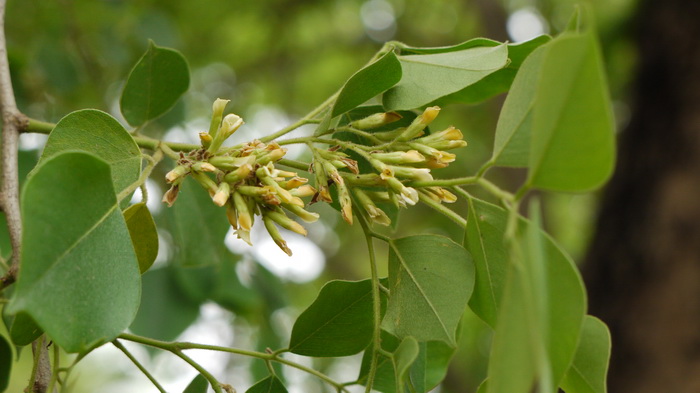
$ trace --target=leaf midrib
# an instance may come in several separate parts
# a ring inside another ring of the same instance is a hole
[[[453,340],[448,330],[431,301],[428,298],[428,297],[423,289],[419,284],[412,272],[408,267],[404,259],[396,246],[395,242],[392,239],[390,242],[391,247],[399,260],[404,269],[420,293],[439,322],[444,332],[448,339],[452,342]]]

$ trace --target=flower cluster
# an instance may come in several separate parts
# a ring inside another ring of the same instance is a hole
[[[370,133],[376,142],[374,146],[346,146],[369,162],[376,173],[358,174],[357,166],[347,165],[347,156],[332,149],[328,151],[318,150],[315,154],[313,166],[319,190],[319,200],[330,201],[326,184],[335,183],[338,189],[338,195],[343,217],[347,222],[352,223],[352,208],[347,183],[355,187],[351,187],[355,201],[373,222],[383,225],[389,225],[391,221],[385,212],[378,207],[376,203],[389,202],[400,208],[417,204],[421,194],[435,201],[451,203],[456,201],[456,196],[442,187],[432,186],[416,188],[406,185],[408,182],[433,180],[431,169],[443,168],[455,160],[456,156],[445,151],[467,146],[460,130],[451,126],[441,131],[425,135],[425,129],[437,117],[440,107],[429,107],[406,127],[400,127],[390,131]],[[350,129],[362,132],[392,123],[402,118],[397,112],[374,114],[349,124]],[[353,174],[346,173],[342,177],[336,168],[347,166]],[[377,192],[376,187],[385,189]],[[369,189],[361,188],[368,185]]]
[[[209,131],[200,133],[202,147],[185,154],[181,153],[176,167],[166,175],[166,181],[172,185],[162,200],[172,206],[176,199],[182,182],[186,176],[191,176],[207,190],[215,204],[226,208],[226,214],[238,237],[251,245],[250,233],[255,217],[260,216],[268,232],[277,245],[291,256],[291,251],[279,231],[278,226],[303,235],[307,234],[306,229],[286,214],[291,213],[306,222],[316,221],[319,215],[305,210],[304,197],[311,197],[311,202],[334,202],[331,190],[334,185],[343,220],[353,224],[353,206],[375,223],[388,226],[392,221],[377,204],[391,203],[398,207],[414,205],[423,197],[439,202],[456,202],[456,196],[443,188],[436,186],[413,187],[409,184],[433,180],[431,169],[443,168],[455,160],[455,155],[445,151],[466,146],[461,132],[453,127],[427,135],[425,129],[438,115],[440,107],[429,107],[406,127],[398,127],[390,131],[371,131],[402,119],[398,112],[377,113],[344,126],[347,130],[370,136],[373,144],[369,145],[333,140],[328,142],[338,144],[327,149],[311,147],[313,155],[309,170],[315,178],[315,188],[307,184],[307,180],[294,172],[280,169],[276,165],[285,155],[286,149],[274,142],[266,143],[256,140],[230,148],[221,148],[223,142],[243,124],[243,120],[235,114],[223,115],[227,100],[217,99],[214,104],[212,120]],[[352,151],[374,169],[369,173],[360,173],[358,162],[349,156]]]
[[[227,101],[218,99],[214,104],[214,114],[211,127],[208,133],[200,133],[202,148],[180,156],[176,167],[166,175],[166,181],[172,185],[162,199],[172,207],[184,177],[190,175],[207,190],[215,204],[226,208],[226,214],[238,237],[251,245],[250,233],[256,215],[260,215],[265,226],[275,243],[290,256],[291,252],[276,225],[303,235],[307,234],[306,228],[287,216],[286,212],[290,212],[306,222],[312,222],[318,220],[318,214],[307,211],[301,198],[314,195],[317,191],[307,184],[307,179],[299,176],[294,172],[279,169],[275,165],[287,151],[276,143],[267,144],[256,140],[230,149],[221,149],[221,144],[243,124],[242,118],[232,113],[221,119]]]

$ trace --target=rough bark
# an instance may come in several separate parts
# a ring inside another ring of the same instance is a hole
[[[700,2],[683,0],[647,0],[640,3],[636,24],[639,67],[633,93],[632,117],[628,128],[621,134],[618,166],[614,177],[605,192],[595,234],[584,270],[590,298],[590,312],[602,318],[611,328],[613,348],[609,378],[609,391],[645,393],[671,392],[682,393],[700,392],[700,71],[700,51],[697,46],[700,35]]]

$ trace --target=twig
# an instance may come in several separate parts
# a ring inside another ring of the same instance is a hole
[[[158,382],[139,361],[116,339],[112,341],[113,345],[124,353],[139,370],[145,375],[160,392],[165,393],[167,392],[165,390]]]
[[[21,222],[19,202],[18,169],[18,142],[20,129],[27,126],[28,122],[27,118],[19,112],[15,99],[11,80],[4,29],[4,21],[6,1],[0,0],[0,106],[2,110],[2,158],[0,175],[2,182],[0,190],[0,207],[5,214],[12,250],[11,264],[7,274],[0,279],[0,291],[15,281],[19,267],[19,262],[21,243]]]

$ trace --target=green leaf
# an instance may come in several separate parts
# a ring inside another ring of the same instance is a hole
[[[298,318],[294,325],[289,346],[289,351],[301,355],[323,357],[348,356],[359,352],[366,348],[372,339],[373,325],[373,314],[372,285],[371,280],[355,281],[357,282],[335,280],[327,283],[321,290],[317,298]]]
[[[200,374],[198,374],[188,385],[182,393],[206,393],[209,386],[209,384],[205,377]]]
[[[474,266],[470,255],[464,248],[447,238],[435,235],[417,235],[390,241],[389,268],[389,278],[390,294],[386,313],[382,327],[401,338],[411,335],[420,341],[440,340],[456,347],[455,333],[472,291],[474,283]]]
[[[138,260],[141,274],[151,267],[157,256],[159,247],[157,230],[150,212],[144,202],[133,205],[126,209],[123,213],[130,235]]]
[[[474,104],[481,102],[509,90],[519,69],[523,62],[535,49],[551,40],[551,36],[543,35],[531,40],[519,43],[507,44],[509,61],[507,66],[485,77],[479,81],[461,90],[437,100],[435,104],[440,105],[444,105],[457,102],[459,103]],[[500,44],[494,41],[494,46]]]
[[[520,218],[518,225],[518,238],[508,244],[509,256],[506,262],[507,270],[504,282],[500,283],[502,293],[497,303],[498,316],[489,366],[489,393],[509,393],[530,392],[535,383],[552,387],[556,387],[569,366],[575,352],[586,307],[586,300],[582,282],[573,262],[536,224]],[[507,221],[509,215],[506,211],[478,200],[473,200],[471,206],[476,216],[491,215],[490,220],[502,223]],[[494,230],[480,232],[486,244],[504,244],[504,234]]]
[[[119,122],[108,114],[98,110],[87,109],[73,112],[61,119],[50,134],[40,160],[40,164],[60,153],[68,151],[84,151],[92,154],[107,162],[111,169],[111,175],[117,194],[139,179],[141,167],[141,152],[131,135],[123,128]]]
[[[592,33],[582,34],[566,33],[549,43],[541,70],[536,101],[533,107],[531,153],[529,159],[528,185],[538,188],[561,191],[586,191],[594,189],[603,184],[612,174],[615,153],[614,138],[614,123],[599,48]]]
[[[13,355],[11,346],[8,340],[4,336],[0,335],[0,392],[5,391],[9,384],[10,374],[13,362]]]
[[[470,251],[474,261],[476,273],[474,292],[469,301],[469,306],[478,316],[493,328],[495,329],[499,306],[503,291],[508,263],[508,256],[505,246],[503,236],[506,230],[507,216],[502,208],[474,199],[468,199],[469,208],[464,245]]]
[[[129,328],[133,333],[165,341],[170,341],[175,339],[188,327],[193,323],[199,314],[199,303],[186,296],[176,283],[172,266],[147,271],[142,277],[143,289],[140,306],[135,319]]]
[[[43,332],[33,319],[27,313],[18,313],[14,318],[9,328],[10,337],[13,343],[18,346],[24,346],[30,344],[35,340],[40,337]]]
[[[470,48],[452,52],[414,55],[399,56],[403,73],[400,82],[384,94],[383,101],[384,106],[390,110],[411,109],[421,107],[437,99],[460,90],[479,81],[486,76],[504,67],[507,63],[507,46],[503,44],[495,47],[483,46]]]
[[[542,64],[545,58],[547,45],[543,45],[534,51],[524,61],[513,81],[510,92],[506,98],[497,123],[493,155],[491,161],[500,166],[523,167],[528,166],[532,123],[532,113],[537,91]]]
[[[406,381],[410,380],[408,372],[412,365],[419,355],[419,345],[415,338],[409,336],[405,338],[394,352],[392,360],[394,365],[395,379],[398,383],[398,392],[404,392]]]
[[[382,93],[398,83],[401,78],[402,72],[401,65],[393,52],[388,52],[379,59],[356,72],[346,83],[341,90],[336,100],[331,113],[331,119],[350,110],[362,104],[372,98]]]
[[[151,41],[147,50],[131,71],[121,96],[120,103],[121,111],[125,119],[133,126],[139,126],[150,120],[157,118],[173,107],[182,94],[188,90],[190,79],[189,68],[186,60],[178,51],[157,46]]]
[[[419,353],[410,370],[410,379],[416,392],[424,393],[433,389],[444,379],[451,359],[455,352],[454,348],[441,341],[418,342]],[[373,389],[385,393],[392,393],[396,392],[395,368],[391,360],[380,354]],[[382,329],[381,336],[381,348],[385,351],[392,353],[396,351],[400,343],[399,339]],[[374,346],[370,346],[365,352],[362,360],[360,373],[358,379],[359,383],[365,384],[368,376]]]
[[[8,306],[11,313],[25,312],[59,345],[69,352],[83,352],[98,344],[111,340],[129,326],[137,311],[141,289],[138,264],[126,224],[117,203],[108,164],[95,156],[80,152],[67,152],[45,160],[27,181],[21,196],[23,226],[21,270],[13,297]]]
[[[609,332],[606,325],[598,319],[589,315],[585,318],[581,334],[581,338],[573,361],[560,386],[567,393],[607,393],[606,380],[610,355],[611,340]]]
[[[485,379],[479,386],[476,393],[488,393],[488,379]]]
[[[246,391],[246,393],[287,393],[287,390],[280,380],[275,376],[270,376],[258,382]]]

